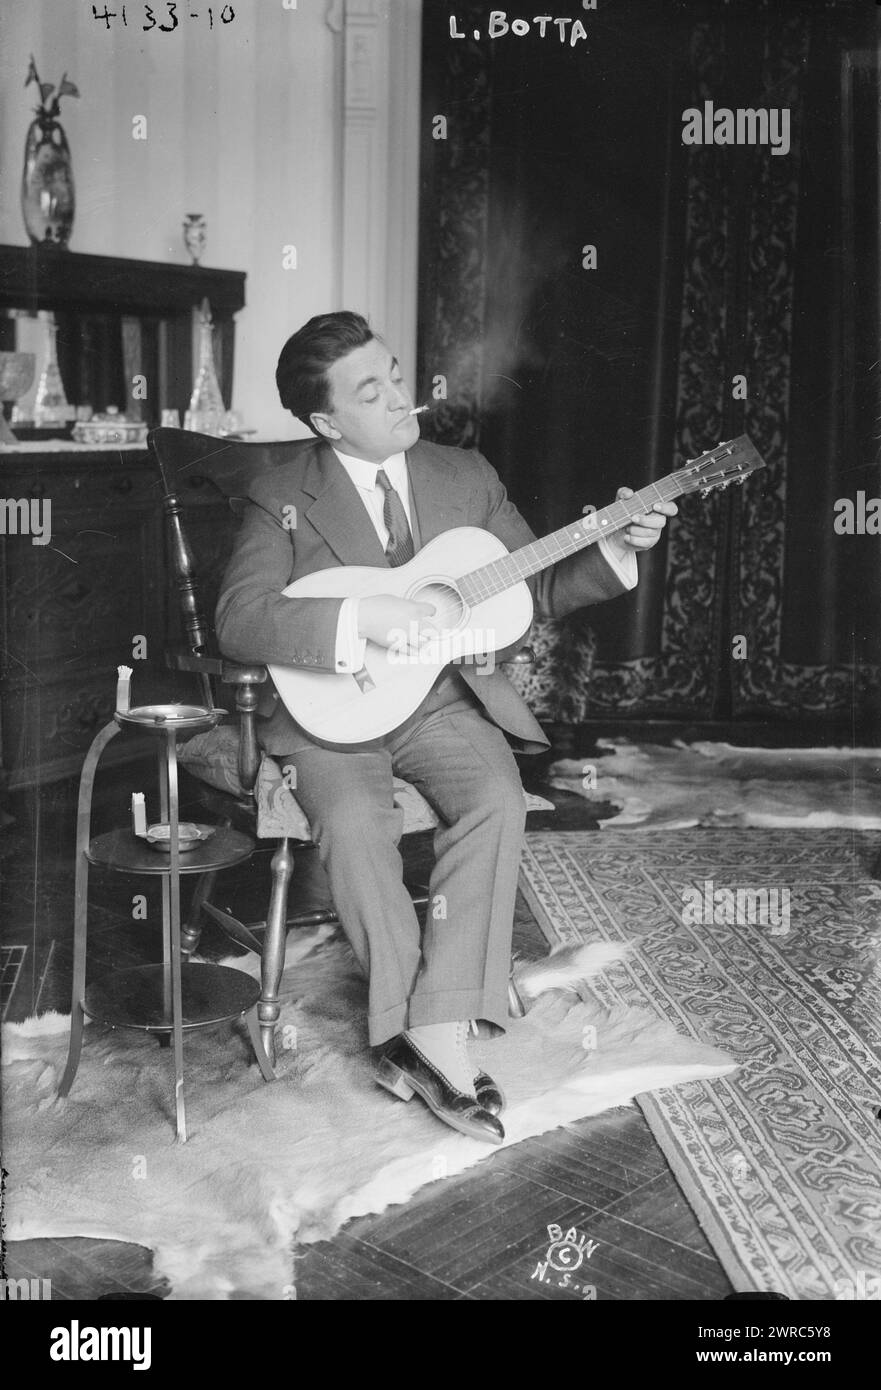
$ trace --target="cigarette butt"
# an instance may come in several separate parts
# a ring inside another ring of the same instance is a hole
[[[431,408],[427,405],[423,405],[412,409],[409,413],[409,415],[417,415],[426,412]]]

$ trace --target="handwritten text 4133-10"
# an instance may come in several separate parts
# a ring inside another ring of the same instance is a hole
[[[157,18],[156,9],[162,10],[163,6],[154,7],[146,3],[142,7],[145,22],[140,26],[144,32],[155,30],[159,32],[170,33],[177,29],[182,19],[197,20],[207,14],[210,29],[214,28],[214,8],[210,5],[203,12],[191,11],[187,3],[181,14],[177,13],[182,7],[174,0],[166,0],[164,22],[161,12]],[[105,22],[105,30],[111,29],[111,20],[121,18],[123,25],[128,28],[127,8],[135,11],[137,7],[122,5],[120,12],[111,12],[106,5],[102,14],[98,12],[97,6],[92,4],[92,13],[95,20]],[[231,24],[236,16],[232,4],[225,4],[219,12],[219,22],[224,25]],[[133,18],[133,25],[137,22]]]

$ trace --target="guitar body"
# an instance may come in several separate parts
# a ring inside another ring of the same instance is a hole
[[[342,598],[386,594],[433,604],[437,614],[426,620],[438,633],[415,651],[415,634],[401,633],[390,649],[367,642],[363,669],[354,675],[340,675],[272,664],[268,667],[280,696],[294,719],[319,743],[351,748],[381,738],[399,727],[414,713],[448,664],[472,660],[477,671],[492,669],[489,658],[519,641],[530,627],[534,607],[525,579],[625,526],[636,516],[681,495],[741,484],[765,464],[746,435],[719,445],[663,479],[510,554],[502,542],[485,530],[467,527],[450,530],[432,540],[405,565],[398,567],[337,567],[305,576],[282,591],[287,597]],[[461,589],[473,594],[484,591],[492,595],[467,605]],[[502,560],[490,574],[473,573]]]
[[[398,728],[415,712],[447,665],[457,660],[474,658],[477,671],[490,667],[483,659],[518,642],[530,628],[534,604],[526,582],[517,582],[501,593],[467,608],[455,582],[476,569],[508,555],[506,547],[494,535],[477,527],[451,529],[427,544],[407,564],[397,567],[337,567],[309,574],[284,589],[284,596],[345,598],[389,594],[434,605],[437,616],[425,621],[439,632],[415,653],[405,650],[406,634],[388,650],[367,641],[364,668],[357,677],[272,664],[268,668],[281,698],[296,722],[319,743],[348,747],[378,739]]]

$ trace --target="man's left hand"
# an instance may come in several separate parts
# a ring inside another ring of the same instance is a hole
[[[606,539],[606,544],[616,547],[622,554],[649,550],[656,545],[665,526],[667,518],[677,515],[678,509],[674,502],[657,502],[648,513],[637,513],[625,529],[609,535]],[[622,487],[617,490],[616,500],[625,500],[634,495],[633,489]]]

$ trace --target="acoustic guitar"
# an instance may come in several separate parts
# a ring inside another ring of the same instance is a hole
[[[512,552],[490,532],[469,526],[449,530],[428,543],[407,563],[398,567],[335,567],[307,575],[283,589],[284,596],[345,598],[389,594],[434,605],[435,614],[422,623],[429,634],[417,642],[416,631],[396,633],[388,649],[367,641],[363,667],[355,674],[316,672],[307,668],[270,664],[268,668],[280,696],[293,718],[316,742],[351,747],[380,738],[395,730],[413,714],[448,664],[471,662],[477,670],[492,668],[495,654],[513,646],[528,632],[533,616],[532,596],[525,580],[627,525],[636,514],[648,512],[653,504],[698,491],[703,495],[739,483],[766,464],[745,434],[714,448],[658,482]]]

